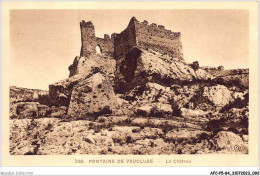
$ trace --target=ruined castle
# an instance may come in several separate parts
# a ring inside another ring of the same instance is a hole
[[[117,85],[119,89],[124,89],[130,85],[127,85],[133,81],[135,82],[137,78],[144,73],[147,73],[146,76],[151,75],[165,75],[162,77],[171,77],[175,80],[174,76],[161,73],[158,69],[153,71],[142,66],[147,65],[141,57],[146,58],[144,57],[154,58],[154,61],[150,60],[151,63],[157,63],[156,58],[147,55],[153,54],[160,58],[164,58],[164,61],[159,63],[165,63],[160,65],[160,69],[166,68],[169,69],[175,69],[175,65],[167,65],[181,61],[183,61],[183,53],[182,49],[181,36],[180,32],[173,32],[170,30],[165,29],[165,27],[154,23],[148,25],[148,21],[139,22],[135,17],[132,17],[127,27],[119,34],[115,33],[111,34],[111,37],[106,33],[103,38],[96,37],[95,32],[95,28],[91,21],[85,22],[84,20],[80,22],[81,36],[81,49],[80,56],[75,57],[73,64],[69,66],[70,73],[69,78],[78,74],[85,75],[91,70],[95,68],[98,69],[102,68],[103,72],[111,76],[108,76],[112,83]],[[126,91],[124,90],[119,90],[119,92]]]
[[[81,32],[81,49],[80,56],[76,56],[73,62],[69,67],[70,73],[69,77],[49,85],[49,92],[38,90],[10,87],[10,137],[9,154],[14,155],[71,155],[75,154],[94,155],[157,155],[186,154],[231,154],[230,147],[244,149],[231,152],[237,154],[248,154],[249,88],[249,70],[233,70],[225,71],[223,67],[213,68],[200,68],[198,62],[191,64],[184,61],[180,33],[167,30],[163,26],[154,24],[149,25],[147,21],[139,22],[133,17],[125,30],[118,34],[106,35],[102,38],[95,37],[95,29],[93,23],[84,21],[80,22]]]
[[[81,34],[81,51],[80,56],[83,57],[88,57],[90,54],[95,53],[96,53],[96,49],[97,47],[99,48],[101,53],[106,53],[110,55],[113,55],[114,51],[114,45],[113,38],[112,40],[108,34],[104,34],[104,38],[99,38],[95,36],[95,28],[91,21],[87,22],[84,21],[80,22]]]
[[[82,42],[81,51],[81,57],[87,57],[91,54],[96,52],[96,48],[98,47],[101,53],[107,54],[113,56],[115,60],[124,56],[134,47],[139,47],[146,50],[151,49],[160,53],[169,55],[172,57],[182,59],[183,57],[182,49],[181,36],[180,32],[172,32],[171,30],[167,30],[164,26],[153,23],[149,25],[147,21],[140,22],[134,17],[132,17],[126,29],[119,34],[113,33],[111,37],[107,34],[104,35],[104,38],[99,38],[95,36],[95,28],[91,21],[87,22],[83,20],[80,24],[81,32],[81,44]]]
[[[190,64],[186,63],[183,58],[181,36],[180,32],[173,32],[170,30],[165,29],[165,27],[154,23],[150,24],[145,20],[140,22],[133,16],[125,30],[118,34],[114,33],[110,35],[105,34],[103,39],[95,36],[95,28],[91,21],[85,22],[84,20],[80,22],[81,36],[81,47],[80,56],[76,56],[73,62],[68,68],[70,72],[69,78],[49,86],[50,96],[61,103],[68,105],[70,101],[73,87],[82,81],[99,72],[111,85],[116,93],[123,94],[139,86],[143,87],[148,82],[156,83],[167,86],[177,83],[188,82],[195,80],[206,80],[212,78],[204,70],[198,69],[193,69]]]

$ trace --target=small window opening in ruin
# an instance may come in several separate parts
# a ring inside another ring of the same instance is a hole
[[[102,51],[100,46],[99,43],[96,47],[96,53],[100,54],[101,52],[102,54]]]

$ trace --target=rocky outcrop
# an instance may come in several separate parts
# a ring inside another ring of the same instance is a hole
[[[221,84],[233,89],[240,91],[248,90],[249,86],[249,69],[237,69],[223,70],[215,68],[206,69],[204,68],[208,73],[212,74],[215,78],[215,79],[211,81],[218,84]]]
[[[49,93],[51,97],[55,100],[57,105],[62,105],[69,106],[70,99],[72,92],[73,87],[79,83],[79,82],[88,78],[97,73],[102,73],[100,74],[106,75],[107,80],[109,81],[112,86],[114,82],[115,60],[109,56],[105,54],[92,54],[87,57],[76,57],[74,60],[73,64],[69,67],[70,73],[70,77],[66,79],[56,83],[49,85]]]
[[[65,106],[60,106],[58,107],[52,107],[52,112],[50,116],[53,118],[62,118],[62,120],[67,113],[67,107]]]
[[[248,136],[244,134],[242,138],[238,135],[228,131],[221,131],[215,134],[210,131],[206,131],[195,126],[203,126],[203,123],[195,119],[191,120],[187,118],[177,118],[168,120],[157,118],[139,118],[133,119],[127,116],[103,116],[91,121],[87,120],[80,120],[67,122],[63,122],[60,118],[22,119],[10,120],[10,153],[13,155],[46,155],[55,154],[59,155],[82,154],[138,154],[136,155],[144,154],[148,155],[163,154],[178,154],[235,153],[248,153]]]
[[[153,106],[149,105],[144,105],[146,106],[142,106],[137,109],[137,114],[145,116],[150,116],[151,114],[151,112],[153,108]]]
[[[73,62],[73,64],[69,66],[70,73],[70,77],[80,74],[82,77],[94,74],[95,73],[100,72],[108,76],[112,83],[114,80],[115,65],[116,61],[110,56],[105,54],[92,54],[87,57],[76,57]]]
[[[187,82],[195,80],[207,80],[212,77],[205,71],[200,69],[195,70],[189,66],[189,65],[182,61],[177,59],[173,60],[171,57],[162,55],[162,54],[155,52],[148,51],[135,47],[128,52],[124,57],[117,60],[117,65],[115,74],[116,78],[117,92],[124,92],[132,89],[138,85],[146,84],[148,81],[170,86],[172,83],[180,82]]]
[[[40,104],[38,106],[37,104],[38,112],[38,117],[46,117],[50,116],[51,112],[53,112],[53,108],[50,107],[46,105]]]
[[[222,107],[228,104],[233,101],[233,99],[231,93],[226,87],[221,85],[216,85],[218,86],[204,87],[204,89],[202,95],[204,97],[205,97],[216,106],[218,107]]]
[[[192,109],[198,109],[206,111],[218,111],[222,109],[225,106],[229,104],[234,101],[234,100],[231,93],[232,93],[228,88],[222,85],[217,85],[213,86],[206,86],[202,88],[202,91],[200,91],[192,97],[192,98],[188,104],[188,107]]]
[[[38,117],[39,113],[38,111],[38,107],[39,103],[37,102],[19,102],[21,103],[17,103],[11,106],[11,118],[17,118],[15,117],[22,118],[33,118]]]
[[[69,104],[70,98],[74,85],[76,85],[84,78],[79,75],[74,75],[76,76],[71,77],[56,83],[49,85],[49,94],[52,99],[55,100],[56,104],[56,105],[61,106],[61,105],[68,106]]]
[[[12,104],[18,102],[31,102],[37,100],[40,96],[47,95],[48,95],[49,92],[44,90],[34,89],[30,89],[13,86],[10,86],[10,104]]]
[[[73,87],[73,90],[71,96],[70,103],[68,111],[68,114],[72,116],[76,116],[80,118],[85,116],[88,115],[92,115],[97,116],[105,113],[111,113],[113,108],[116,106],[116,99],[112,86],[105,76],[99,73],[95,74],[89,78],[82,81]]]
[[[38,102],[20,102],[12,105],[11,104],[10,111],[10,118],[13,119],[23,119],[27,118],[30,119],[46,117],[61,117],[65,115],[67,110],[68,109],[64,106],[58,107],[50,107],[46,105],[41,104]]]
[[[221,131],[220,131],[213,137],[212,142],[214,146],[217,150],[226,150],[230,152],[248,153],[248,149],[246,145],[243,141],[241,137],[231,132]]]

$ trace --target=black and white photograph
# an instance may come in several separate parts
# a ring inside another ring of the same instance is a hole
[[[156,155],[187,154],[248,154],[249,134],[248,130],[249,112],[249,10],[244,10],[12,10],[10,14],[10,35],[11,65],[13,72],[10,89],[10,155],[67,155],[80,154],[103,155]]]
[[[3,2],[2,7],[1,104],[1,150],[0,157],[1,175],[105,175],[193,175],[259,175],[259,157],[258,70],[258,13],[257,2],[238,2],[234,1],[222,2],[180,2],[134,2],[91,1],[87,2]]]

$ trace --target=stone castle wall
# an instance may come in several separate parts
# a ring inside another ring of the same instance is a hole
[[[116,60],[123,57],[135,46],[137,46],[136,38],[135,27],[134,23],[132,23],[131,20],[127,28],[119,34],[115,34],[114,37],[114,57]]]
[[[167,30],[161,25],[157,26],[157,24],[152,23],[150,26],[147,21],[145,21],[140,23],[138,22],[135,23],[135,27],[137,42],[138,47],[140,47],[147,50],[150,49],[154,51],[156,51],[166,55],[170,55],[171,57],[176,58],[183,59],[182,45],[181,40],[181,36],[180,32],[173,32],[169,30]]]
[[[81,41],[82,45],[81,48],[81,52],[80,56],[82,57],[86,57],[90,55],[91,54],[96,53],[96,47],[98,46],[100,49],[102,53],[107,53],[105,54],[113,55],[114,51],[114,45],[112,40],[109,35],[105,34],[104,37],[105,38],[99,38],[95,36],[95,30],[94,26],[91,21],[87,22],[84,21],[84,20],[80,23],[81,33]]]
[[[147,21],[140,22],[133,17],[130,21],[129,25],[124,31],[119,34],[116,34],[114,40],[114,48],[115,46],[114,55],[116,60],[126,55],[133,47],[138,46],[138,47],[146,50],[151,49],[151,50],[159,52],[163,54],[169,55],[174,58],[184,59],[183,58],[182,45],[181,40],[181,36],[180,32],[173,32],[164,28],[164,26],[155,24],[153,22],[150,26]]]
[[[70,72],[69,77],[73,76],[77,74],[78,74],[78,65],[80,58],[79,56],[76,56],[73,62],[73,64],[68,67],[68,68]]]
[[[112,40],[110,39],[109,35],[105,34],[104,36],[104,40],[103,38],[96,38],[96,46],[98,45],[100,48],[102,53],[106,53],[112,56],[114,52],[114,44]]]
[[[136,47],[143,51],[149,50],[152,52],[156,52],[163,56],[164,55],[168,55],[170,59],[169,62],[171,62],[177,58],[182,60],[183,56],[181,38],[181,34],[178,32],[173,32],[164,28],[162,25],[150,24],[149,25],[147,21],[139,22],[134,16],[130,21],[126,29],[119,34],[113,33],[111,37],[107,34],[104,35],[104,38],[100,38],[95,36],[95,28],[91,21],[85,22],[84,20],[80,23],[81,33],[81,41],[82,43],[80,57],[75,57],[73,64],[69,67],[70,73],[69,77],[82,73],[85,73],[90,61],[86,61],[86,63],[84,63],[87,58],[91,59],[95,58],[96,62],[100,60],[102,66],[106,61],[101,61],[108,58],[117,60],[117,63],[127,56],[132,50],[132,49]],[[101,54],[97,54],[99,49]]]
[[[125,56],[133,47],[138,46],[138,47],[146,50],[150,49],[157,52],[168,55],[175,58],[183,59],[182,45],[181,40],[181,36],[180,32],[173,32],[164,28],[164,26],[155,24],[153,23],[149,25],[147,21],[139,22],[134,16],[130,21],[126,29],[119,34],[112,34],[111,37],[105,33],[104,38],[99,38],[95,36],[95,30],[94,26],[91,21],[85,23],[84,19],[80,24],[81,30],[81,39],[82,43],[81,54],[82,57],[86,57],[93,53],[96,53],[96,46],[100,47],[102,53],[106,53],[110,55],[114,55],[114,58],[117,59]]]

